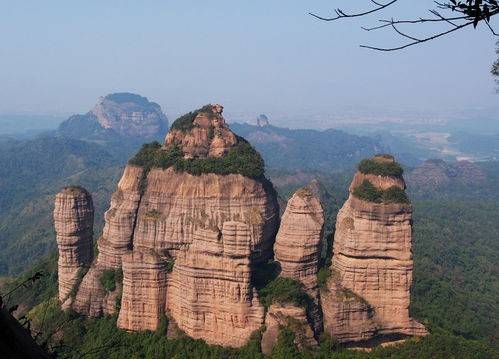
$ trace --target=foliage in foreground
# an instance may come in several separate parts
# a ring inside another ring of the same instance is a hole
[[[173,339],[166,339],[166,326],[160,326],[156,332],[131,333],[116,328],[116,317],[108,316],[98,319],[86,319],[61,310],[54,299],[38,306],[31,313],[34,323],[43,326],[43,333],[54,333],[63,334],[63,341],[57,352],[59,358],[94,358],[98,359],[147,358],[254,358],[265,358],[260,349],[261,334],[256,332],[245,347],[238,349],[226,348],[207,344],[203,341],[184,337]],[[283,327],[271,355],[270,359],[307,358],[355,359],[410,358],[427,359],[468,358],[493,358],[498,354],[483,343],[449,335],[445,333],[438,333],[422,339],[413,339],[397,347],[383,349],[379,348],[370,353],[345,350],[329,338],[323,338],[317,348],[301,351],[295,347],[293,332]],[[56,335],[51,337],[52,341],[57,341]],[[43,322],[38,321],[42,318]]]
[[[263,176],[264,172],[264,161],[258,153],[247,141],[238,136],[236,146],[230,149],[224,157],[214,157],[187,159],[183,158],[182,150],[177,146],[171,146],[167,148],[162,147],[158,142],[154,142],[143,145],[139,152],[129,161],[129,164],[142,167],[144,168],[146,172],[153,168],[160,168],[165,169],[171,167],[180,172],[187,172],[193,175],[200,175],[206,173],[213,173],[222,175],[233,174],[240,174],[246,177],[253,178],[258,178]]]
[[[361,184],[354,189],[353,194],[357,198],[376,203],[401,203],[406,204],[410,203],[410,202],[404,190],[396,186],[392,186],[386,190],[382,190],[377,188],[368,180],[364,180]]]

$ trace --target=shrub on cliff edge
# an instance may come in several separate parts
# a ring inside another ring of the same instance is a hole
[[[359,171],[364,174],[371,174],[383,176],[388,176],[401,177],[403,174],[403,169],[400,164],[394,161],[395,160],[390,160],[380,155],[381,159],[372,158],[363,160],[359,163],[358,168]]]
[[[144,144],[137,154],[128,163],[132,165],[143,167],[146,173],[153,168],[161,168],[165,169],[173,166],[176,171],[189,173],[196,176],[207,173],[211,173],[223,175],[234,174],[240,174],[246,177],[253,178],[259,178],[263,176],[264,172],[264,162],[259,153],[243,138],[237,137],[238,142],[235,146],[231,148],[225,156],[221,157],[212,157],[188,159],[183,158],[182,150],[177,146],[162,147],[157,141],[148,144]]]
[[[377,188],[368,180],[364,180],[361,184],[354,189],[353,194],[356,197],[363,200],[375,203],[401,203],[406,204],[410,203],[410,202],[404,190],[396,186],[392,186],[386,190],[382,190]]]

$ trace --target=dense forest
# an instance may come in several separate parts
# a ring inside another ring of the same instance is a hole
[[[498,272],[499,202],[495,199],[470,201],[467,194],[460,189],[451,200],[440,198],[437,191],[429,200],[427,194],[421,199],[409,191],[414,209],[414,255],[415,267],[411,309],[412,315],[425,324],[433,334],[426,338],[410,340],[398,347],[377,349],[369,353],[346,350],[329,338],[322,338],[320,347],[310,351],[299,352],[293,344],[292,333],[283,330],[271,358],[490,358],[499,356],[499,341],[497,329],[499,315],[496,303],[498,295]],[[20,303],[31,320],[34,328],[39,328],[41,342],[47,341],[62,358],[118,358],[122,357],[143,358],[171,357],[182,358],[263,358],[259,345],[259,333],[255,333],[253,340],[240,350],[210,346],[201,341],[187,338],[165,339],[166,318],[164,325],[156,332],[128,333],[115,328],[116,317],[108,317],[96,320],[82,318],[74,314],[61,312],[54,297],[57,293],[56,256],[53,255],[4,287],[2,293],[37,271],[42,271],[48,274],[26,288],[21,288],[7,299],[9,304]],[[346,197],[350,174],[337,174],[319,178],[320,194],[324,201],[328,218],[326,239],[330,241],[335,215]],[[281,198],[286,199],[301,183],[278,187]],[[283,284],[276,283],[277,288]]]

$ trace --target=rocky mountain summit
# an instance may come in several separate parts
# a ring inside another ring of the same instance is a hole
[[[168,120],[157,103],[151,102],[146,98],[136,94],[128,93],[114,93],[100,98],[94,108],[86,114],[82,115],[73,115],[59,126],[58,132],[63,135],[76,138],[99,138],[113,136],[120,136],[128,138],[137,137],[144,139],[149,139],[156,138],[165,134],[168,128]]]
[[[58,195],[54,214],[60,254],[59,271],[64,274],[69,263],[77,280],[69,281],[67,276],[59,276],[61,301],[82,315],[94,317],[110,314],[118,314],[117,327],[131,331],[154,330],[163,322],[168,322],[167,336],[176,337],[182,334],[221,346],[242,347],[256,331],[262,334],[262,352],[270,353],[282,329],[292,331],[299,347],[314,346],[323,331],[345,343],[364,341],[387,335],[425,335],[425,329],[408,316],[409,294],[412,276],[411,233],[411,208],[405,195],[401,170],[392,157],[378,157],[361,164],[351,188],[351,196],[338,216],[333,258],[328,278],[318,282],[319,260],[323,246],[324,211],[315,190],[307,187],[296,192],[289,201],[280,224],[276,191],[265,177],[262,158],[244,139],[234,134],[227,125],[220,105],[208,105],[179,118],[173,123],[164,143],[148,143],[129,161],[106,214],[103,232],[97,242],[98,253],[89,267],[89,260],[72,260],[73,253],[82,253],[91,239],[82,235],[92,232],[87,228],[89,199],[79,192],[68,194],[67,188]],[[71,243],[66,237],[76,238]]]

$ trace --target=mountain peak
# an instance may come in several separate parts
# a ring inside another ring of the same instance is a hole
[[[151,102],[145,97],[132,93],[122,92],[120,93],[112,93],[100,98],[95,106],[91,111],[84,115],[73,115],[59,126],[59,132],[66,136],[76,138],[106,138],[112,135],[117,135],[125,137],[154,138],[164,135],[168,127],[168,120],[157,103]]]
[[[223,106],[219,104],[209,104],[181,116],[173,123],[165,141],[165,146],[177,145],[181,148],[185,158],[221,157],[227,154],[230,148],[236,146],[239,141],[236,135],[230,129],[222,115],[223,110]]]

